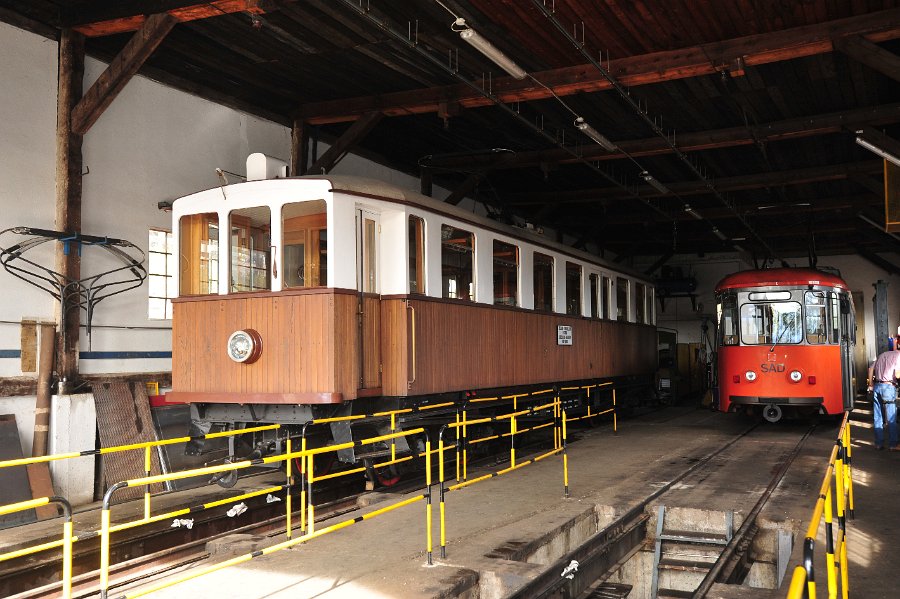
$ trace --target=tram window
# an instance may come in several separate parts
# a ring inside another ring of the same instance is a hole
[[[470,301],[474,300],[474,237],[473,233],[447,225],[442,225],[441,231],[442,243],[442,296],[446,298],[461,299]]]
[[[801,318],[801,307],[799,302],[773,302],[767,303],[743,304],[740,309],[740,317],[741,339],[743,344],[752,345],[799,344],[803,338],[803,328]]]
[[[518,300],[519,248],[515,245],[497,240],[493,240],[493,275],[494,305],[518,306]]]
[[[589,275],[590,297],[590,316],[593,318],[600,318],[598,301],[599,287],[599,275],[594,273]]]
[[[582,286],[582,269],[581,265],[566,261],[566,314],[580,316],[582,313],[581,304],[582,306],[582,296],[581,292]]]
[[[219,222],[217,213],[187,215],[181,217],[179,225],[180,283],[179,294],[183,296],[218,294],[218,270]]]
[[[263,206],[236,210],[230,214],[230,230],[231,234],[230,255],[230,292],[241,292],[265,290],[272,288],[269,273],[269,259],[271,243],[270,233],[271,225],[270,208]]]
[[[327,224],[326,203],[321,200],[285,204],[282,213],[283,241],[282,259],[283,287],[288,288],[318,287],[327,285]]]
[[[736,298],[733,295],[723,296],[717,305],[717,317],[720,324],[720,345],[725,346],[738,345],[739,341],[738,332],[738,318]]]
[[[628,321],[629,312],[628,307],[628,301],[629,295],[628,291],[629,283],[627,279],[619,277],[616,278],[616,297],[617,319],[619,321]]]
[[[644,284],[635,282],[636,308],[635,321],[639,323],[646,323],[646,287]]]
[[[774,301],[791,300],[791,291],[768,291],[766,292],[753,292],[749,293],[749,301]]]
[[[554,259],[550,256],[536,252],[533,255],[533,265],[534,309],[544,311],[552,311],[554,307],[553,293]]]
[[[600,317],[606,319],[611,319],[611,313],[610,304],[611,302],[611,290],[612,282],[609,276],[601,275],[601,312]]]
[[[408,237],[409,245],[409,293],[425,294],[424,271],[424,220],[415,216],[409,216],[409,223]]]
[[[807,291],[805,294],[806,316],[806,337],[807,343],[814,344],[823,344],[828,343],[826,310],[826,296],[824,292],[818,291]]]
[[[831,342],[834,343],[840,343],[841,339],[840,333],[841,327],[840,301],[836,293],[830,292],[829,294],[830,298],[831,312],[830,324]]]

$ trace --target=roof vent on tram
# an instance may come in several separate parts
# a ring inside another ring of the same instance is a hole
[[[253,153],[248,156],[246,163],[247,181],[251,181],[282,178],[288,178],[288,165],[285,161],[260,153]]]

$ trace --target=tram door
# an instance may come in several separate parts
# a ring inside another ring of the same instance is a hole
[[[359,389],[375,389],[381,387],[380,320],[380,309],[378,257],[380,226],[377,214],[361,209],[356,214],[357,232],[357,271],[358,309],[359,385]]]
[[[839,306],[840,330],[840,351],[842,382],[843,406],[845,410],[852,410],[854,406],[856,383],[855,379],[856,375],[855,371],[854,350],[856,333],[855,316],[852,301],[849,296],[837,295]]]

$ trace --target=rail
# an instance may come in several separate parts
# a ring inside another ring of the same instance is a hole
[[[286,540],[266,548],[242,555],[118,597],[121,599],[130,599],[146,595],[204,575],[297,545],[420,501],[426,501],[426,539],[428,564],[432,564],[431,455],[431,444],[424,427],[411,430],[313,449],[307,449],[296,452],[291,451],[290,438],[286,444],[286,453],[175,473],[146,477],[118,482],[109,488],[104,496],[101,517],[100,544],[100,585],[101,599],[107,599],[109,595],[110,545],[112,533],[164,519],[168,519],[252,497],[280,491],[286,492]],[[423,434],[426,438],[426,491],[355,518],[334,524],[317,531],[314,526],[315,517],[313,502],[309,502],[308,509],[309,531],[305,534],[294,539],[291,534],[291,510],[290,495],[293,487],[292,462],[297,459],[306,464],[307,475],[302,486],[311,498],[313,481],[330,477],[314,477],[314,459],[316,455],[367,445],[407,436]],[[287,484],[255,491],[216,501],[134,521],[111,525],[111,503],[114,493],[122,488],[145,486],[194,476],[214,474],[270,464],[285,462]]]
[[[839,589],[843,599],[849,598],[849,583],[846,541],[846,516],[854,517],[854,503],[851,458],[851,444],[849,412],[846,412],[820,488],[820,492],[811,516],[803,547],[803,564],[794,568],[787,595],[787,599],[813,599],[817,597],[814,558],[819,527],[824,517],[825,527],[825,547],[827,587],[829,599],[836,599]],[[835,544],[833,528],[834,506],[836,510],[839,528]]]
[[[70,599],[72,595],[71,591],[72,583],[72,555],[73,533],[72,508],[67,500],[58,496],[51,496],[0,506],[0,516],[43,506],[56,502],[62,506],[64,513],[63,531],[61,540],[29,548],[7,552],[0,555],[0,561],[12,559],[56,547],[62,546],[62,584],[61,595],[63,599]]]

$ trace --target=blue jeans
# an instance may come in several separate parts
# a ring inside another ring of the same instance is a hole
[[[882,408],[884,412],[884,417],[887,421],[889,440],[889,447],[898,446],[898,430],[896,406],[895,402],[897,394],[896,387],[890,383],[875,383],[873,390],[873,410],[875,445],[879,447],[884,447],[884,423],[882,415]]]

